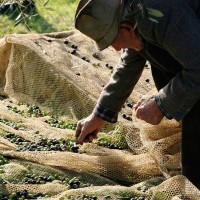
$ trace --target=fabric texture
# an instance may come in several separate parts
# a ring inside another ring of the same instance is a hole
[[[145,61],[148,60],[160,69],[169,72],[176,74],[172,80],[167,85],[161,89],[157,95],[160,103],[159,104],[166,116],[170,116],[178,121],[184,118],[195,104],[200,97],[200,81],[199,77],[200,69],[199,57],[200,47],[200,38],[199,34],[200,30],[199,11],[199,4],[192,1],[191,2],[180,0],[175,2],[171,1],[153,0],[147,0],[143,2],[145,6],[160,10],[165,16],[159,19],[159,23],[155,23],[144,17],[139,24],[138,29],[139,34],[146,42],[146,47],[143,51],[138,53],[133,50],[127,49],[122,52],[121,59],[114,72],[108,84],[103,91],[97,103],[106,109],[110,109],[114,112],[119,112],[125,101],[132,91],[142,72]],[[162,62],[162,57],[152,54],[152,47],[158,49],[154,52],[161,52],[160,54],[166,55],[172,64],[170,67],[169,62]],[[134,6],[138,6],[136,2]]]

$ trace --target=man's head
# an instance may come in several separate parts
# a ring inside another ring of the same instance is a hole
[[[84,34],[93,39],[96,43],[99,50],[102,50],[106,48],[110,45],[111,45],[114,40],[118,34],[120,26],[122,20],[122,16],[124,3],[125,0],[80,0],[76,13],[75,18],[75,27],[79,30]]]

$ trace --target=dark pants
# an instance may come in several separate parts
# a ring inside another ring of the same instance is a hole
[[[188,178],[192,183],[200,189],[200,100],[199,100],[182,121],[182,143],[181,147],[182,167],[182,174]],[[164,72],[152,66],[152,75],[154,79],[155,83],[155,84],[158,90],[164,87],[175,75],[175,74],[168,72]]]

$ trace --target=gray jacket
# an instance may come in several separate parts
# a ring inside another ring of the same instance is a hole
[[[168,66],[162,63],[158,56],[153,55],[152,60],[159,66],[165,70],[170,70],[176,74],[174,78],[163,88],[158,93],[156,96],[158,105],[168,118],[173,118],[181,121],[194,105],[200,98],[200,4],[200,0],[144,0],[144,6],[160,10],[164,15],[164,17],[158,19],[159,23],[152,22],[146,18],[141,21],[138,26],[138,31],[141,36],[146,42],[157,46],[162,49],[174,59],[174,63],[177,63],[177,66]],[[142,73],[147,58],[143,57],[142,52],[136,52],[130,49],[126,49],[122,51],[120,62],[116,67],[112,76],[109,82],[102,92],[98,101],[99,105],[114,112],[119,112],[121,109],[125,101],[131,93],[134,87]]]

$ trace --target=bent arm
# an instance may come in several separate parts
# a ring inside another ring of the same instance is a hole
[[[126,100],[130,95],[133,89],[140,77],[144,68],[146,61],[140,54],[133,50],[129,49],[124,49],[121,55],[121,56],[120,60],[115,69],[108,83],[103,90],[99,98],[96,106],[94,110],[95,115],[109,122],[113,123],[117,121],[117,117],[119,112],[123,106]]]

